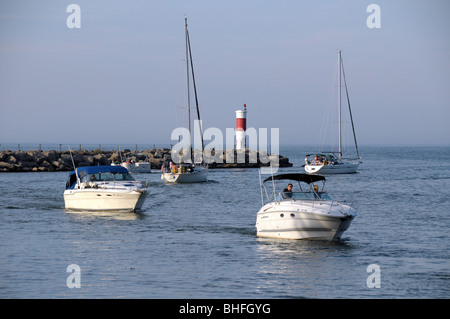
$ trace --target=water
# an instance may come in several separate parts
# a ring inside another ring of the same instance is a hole
[[[339,242],[297,241],[257,238],[254,224],[261,202],[257,169],[232,169],[210,170],[209,183],[184,185],[162,184],[159,174],[139,175],[135,178],[150,181],[150,193],[140,214],[95,214],[65,212],[62,194],[67,176],[67,172],[0,173],[0,298],[293,298],[448,298],[450,294],[450,243],[448,233],[450,205],[450,148],[361,147],[364,160],[358,174],[329,176],[325,187],[335,199],[353,202],[359,214]],[[289,157],[295,167],[279,169],[283,172],[298,172],[308,148],[287,146],[281,148],[281,153]],[[68,289],[66,281],[69,275],[67,266],[77,264],[81,271],[81,288]],[[380,288],[369,288],[367,267],[373,263],[380,267]]]

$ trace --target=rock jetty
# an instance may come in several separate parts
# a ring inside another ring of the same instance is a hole
[[[74,163],[76,167],[85,166],[109,165],[112,163],[118,163],[122,160],[144,161],[148,160],[151,164],[152,168],[159,169],[164,162],[171,159],[171,151],[167,148],[159,148],[140,151],[136,153],[128,149],[122,150],[120,155],[118,151],[111,151],[97,150],[89,151],[85,150],[79,151],[65,151],[59,152],[54,150],[44,151],[37,150],[21,151],[14,151],[6,150],[0,151],[0,172],[27,172],[72,171]],[[234,162],[226,162],[226,155],[230,156],[230,153],[223,151],[222,156],[223,161],[209,161],[209,168],[246,168],[253,167],[268,166],[267,157],[261,157],[260,161],[260,156],[268,156],[258,151],[252,151],[247,149],[238,155],[234,150]],[[278,157],[279,167],[288,167],[292,166],[288,158],[280,155],[270,155]],[[245,157],[245,162],[241,160]]]

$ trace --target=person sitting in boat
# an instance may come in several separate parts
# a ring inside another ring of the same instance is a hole
[[[163,172],[167,172],[170,171],[171,165],[171,161],[170,161],[166,159],[163,163],[161,167],[161,171]]]
[[[326,193],[325,189],[324,191],[323,189],[320,193],[319,190],[319,189],[318,185],[314,185],[313,188],[314,193],[314,197],[318,199],[322,199],[321,195],[324,193]]]
[[[91,174],[90,179],[92,181],[96,181],[97,180],[95,174]]]
[[[287,198],[292,198],[293,195],[292,190],[293,184],[288,184],[287,189],[286,187],[283,191],[283,194],[284,198],[289,199]]]
[[[321,164],[323,160],[322,157],[323,156],[320,156],[316,155],[314,160],[316,165],[317,165]]]

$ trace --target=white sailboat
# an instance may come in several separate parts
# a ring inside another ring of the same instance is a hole
[[[170,183],[188,183],[207,182],[208,171],[208,167],[203,161],[204,160],[203,156],[204,144],[200,116],[196,86],[194,72],[190,42],[188,29],[187,18],[185,18],[185,28],[186,50],[186,63],[187,85],[187,104],[189,133],[191,133],[190,98],[190,73],[192,76],[193,90],[194,90],[198,122],[202,146],[202,163],[200,164],[193,164],[192,149],[191,149],[189,162],[181,162],[177,164],[172,162],[163,165],[161,179]]]
[[[339,120],[338,139],[339,141],[338,152],[322,152],[307,154],[305,158],[304,170],[309,174],[316,174],[318,173],[323,174],[356,173],[359,166],[362,162],[359,153],[356,137],[350,104],[343,66],[341,51],[338,51],[338,100]],[[344,158],[342,150],[342,117],[341,94],[341,78],[343,77],[351,123],[353,136],[356,152],[356,158]]]

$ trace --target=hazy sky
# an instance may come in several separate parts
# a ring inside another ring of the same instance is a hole
[[[248,126],[258,128],[280,128],[280,144],[314,144],[330,103],[330,91],[335,85],[338,49],[342,50],[347,81],[359,145],[399,144],[404,145],[450,144],[450,1],[355,0],[351,1],[302,1],[226,0],[216,1],[172,0],[164,1],[48,0],[30,1],[2,0],[0,4],[0,143],[130,143],[147,144],[171,143],[172,129],[183,125],[182,108],[185,104],[185,73],[184,17],[188,18],[200,106],[204,128],[215,127],[222,129],[235,126],[235,112],[246,102],[248,110]],[[66,21],[70,14],[65,10],[73,2],[81,7],[81,28],[68,29]],[[368,28],[366,21],[370,14],[366,10],[371,3],[378,4],[381,10],[381,28]]]

